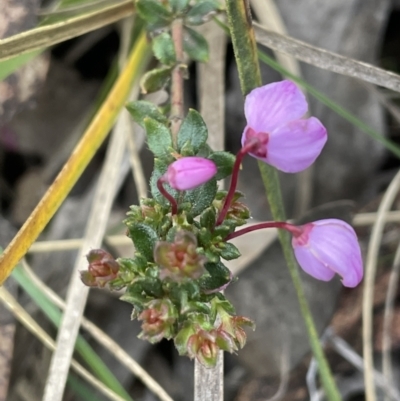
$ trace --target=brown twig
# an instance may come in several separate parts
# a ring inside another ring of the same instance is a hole
[[[177,19],[172,22],[171,30],[177,61],[176,65],[172,72],[171,95],[171,129],[173,141],[176,144],[177,137],[183,117],[183,106],[184,102],[183,87],[183,70],[182,66],[183,62],[183,22],[181,19]]]

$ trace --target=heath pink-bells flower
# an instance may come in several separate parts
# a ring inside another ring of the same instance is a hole
[[[316,117],[303,118],[309,108],[304,95],[293,82],[286,80],[269,84],[255,89],[248,94],[245,100],[245,115],[247,122],[242,138],[242,147],[256,143],[248,153],[252,156],[269,164],[284,172],[295,173],[304,170],[312,164],[320,153],[327,140],[327,131],[320,121]]]
[[[301,234],[293,236],[292,243],[297,261],[305,272],[320,280],[327,281],[331,280],[337,272],[341,277],[343,285],[347,287],[354,287],[358,285],[362,279],[363,275],[363,267],[361,253],[356,234],[351,226],[342,220],[334,219],[325,219],[306,224],[300,227]]]
[[[343,285],[347,287],[355,287],[360,283],[363,277],[363,266],[361,252],[355,231],[351,226],[342,220],[334,219],[325,219],[306,224],[301,226],[297,226],[284,222],[266,222],[255,224],[237,231],[228,235],[224,240],[227,241],[253,231],[268,228],[275,228],[287,230],[293,235],[292,244],[296,258],[300,266],[304,271],[318,280],[327,281],[331,280],[337,272],[341,277]]]

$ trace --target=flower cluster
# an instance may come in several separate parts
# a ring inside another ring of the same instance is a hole
[[[134,305],[134,316],[143,322],[140,337],[154,343],[164,338],[173,340],[180,354],[195,358],[207,366],[214,366],[218,349],[234,353],[246,344],[245,325],[254,329],[254,323],[248,318],[236,315],[233,307],[222,292],[232,281],[232,274],[222,261],[238,258],[241,253],[229,240],[252,231],[273,227],[289,231],[292,235],[292,244],[295,256],[301,268],[316,279],[330,281],[337,273],[346,287],[356,287],[363,278],[362,258],[356,235],[352,227],[343,221],[334,219],[321,220],[298,226],[284,222],[266,222],[240,228],[251,217],[248,208],[241,200],[244,195],[236,190],[241,162],[248,154],[285,172],[292,173],[304,170],[316,160],[327,140],[327,131],[316,117],[305,118],[307,104],[304,96],[297,86],[288,80],[257,88],[245,98],[245,113],[247,124],[242,135],[242,147],[236,157],[226,152],[214,152],[206,145],[207,129],[200,115],[192,109],[183,121],[176,140],[172,140],[168,121],[156,107],[141,100],[128,106],[135,120],[146,129],[149,147],[155,156],[154,170],[150,182],[153,199],[141,199],[140,205],[131,207],[125,222],[135,248],[134,257],[115,260],[106,251],[94,250],[88,255],[89,269],[82,273],[82,279],[87,285],[103,287],[108,283],[111,288],[126,288],[122,299]],[[218,191],[216,181],[231,176],[231,182],[228,191]]]

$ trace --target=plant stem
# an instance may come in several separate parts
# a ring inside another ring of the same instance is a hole
[[[183,61],[183,23],[182,19],[175,19],[172,23],[171,30],[172,38],[174,45],[177,61],[177,63],[172,72],[171,81],[171,130],[173,143],[176,144],[178,134],[183,117],[183,106],[184,102],[183,95],[183,71],[182,67]]]
[[[278,221],[273,221],[269,222],[264,222],[257,224],[252,225],[236,231],[228,235],[223,241],[228,241],[234,238],[244,235],[248,233],[262,229],[271,228],[276,228],[285,230],[291,233],[294,237],[300,236],[303,232],[302,228],[298,227],[286,222]]]
[[[262,84],[259,68],[256,44],[251,22],[251,18],[249,6],[247,0],[227,0],[226,5],[230,30],[243,94],[245,95]],[[279,230],[279,237],[297,295],[301,311],[307,330],[312,350],[317,361],[322,382],[327,398],[331,401],[340,401],[341,397],[334,380],[320,343],[317,331],[306,299],[298,269],[290,243],[290,234],[285,231]],[[276,169],[264,163],[258,163],[274,220],[282,221],[286,220],[278,176]]]
[[[160,192],[171,204],[171,213],[172,215],[176,215],[177,213],[178,207],[176,199],[164,188],[164,183],[162,179],[159,179],[157,182],[157,187]]]

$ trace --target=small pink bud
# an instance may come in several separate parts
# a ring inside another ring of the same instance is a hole
[[[166,299],[154,300],[149,303],[144,311],[140,313],[137,319],[143,321],[142,326],[142,331],[138,337],[147,340],[152,343],[156,343],[160,341],[164,338],[168,339],[172,338],[174,331],[174,324],[178,315],[175,307],[170,300]]]
[[[299,232],[292,231],[293,235],[292,243],[297,261],[303,270],[315,278],[324,281],[330,281],[336,273],[341,276],[343,285],[347,287],[354,287],[358,285],[363,277],[363,267],[361,253],[356,234],[353,228],[348,224],[343,221],[336,219],[326,219],[317,221],[298,227]]]
[[[164,241],[161,241],[156,244],[154,251],[154,257],[155,261],[162,269],[160,276],[162,278],[169,277],[174,281],[179,282],[186,278],[196,279],[202,276],[205,271],[204,264],[206,260],[205,257],[197,253],[197,239],[193,233],[182,230],[176,233],[173,243]]]
[[[95,249],[90,251],[87,257],[89,264],[87,271],[81,271],[81,278],[84,284],[90,286],[100,287],[104,287],[107,283],[115,279],[119,270],[119,265],[117,261],[113,258],[111,254],[101,249]]]
[[[213,161],[200,157],[184,157],[177,160],[170,165],[169,166],[167,171],[162,178],[163,181],[168,183],[172,188],[182,191],[194,189],[210,180],[217,172],[217,167]]]

